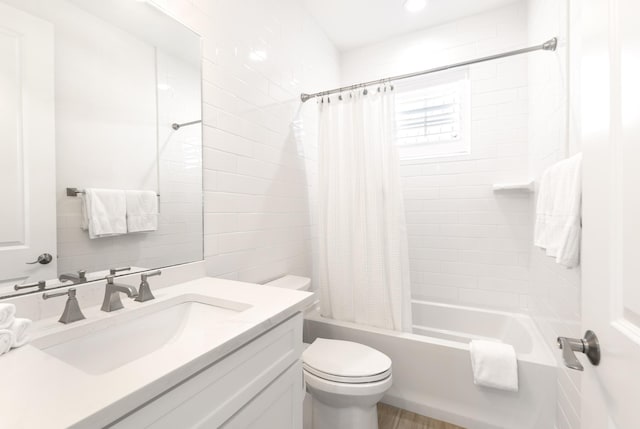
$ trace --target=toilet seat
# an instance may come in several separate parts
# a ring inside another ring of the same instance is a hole
[[[303,367],[306,372],[325,380],[338,383],[354,384],[375,383],[391,377],[391,360],[384,354],[370,347],[355,342],[318,338],[302,353]]]
[[[303,369],[307,372],[312,374],[317,377],[330,381],[340,383],[353,384],[370,383],[379,381],[383,380],[387,378],[391,375],[391,369],[381,373],[368,376],[356,377],[348,377],[332,374],[327,373],[312,367],[308,365],[303,362]]]
[[[386,378],[379,381],[367,383],[345,383],[332,381],[316,376],[310,372],[304,371],[304,380],[308,388],[316,389],[320,391],[332,394],[341,395],[352,397],[363,397],[375,395],[380,395],[387,391],[392,386],[392,374]]]

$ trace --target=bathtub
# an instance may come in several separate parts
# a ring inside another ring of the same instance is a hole
[[[413,333],[403,333],[332,320],[321,316],[317,308],[305,315],[305,342],[311,342],[318,337],[355,341],[376,348],[389,356],[393,362],[393,385],[383,400],[385,403],[471,429],[553,429],[555,425],[556,366],[555,361],[530,317],[521,314],[421,301],[412,301]],[[468,343],[472,339],[496,339],[514,346],[518,360],[519,392],[509,392],[476,386],[473,382]]]

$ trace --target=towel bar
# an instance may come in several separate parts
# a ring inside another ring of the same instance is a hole
[[[85,192],[85,190],[77,188],[72,187],[68,187],[67,189],[66,187],[66,195],[70,197],[77,197],[79,193],[80,194],[84,194]],[[160,195],[159,193],[155,194],[159,197]]]

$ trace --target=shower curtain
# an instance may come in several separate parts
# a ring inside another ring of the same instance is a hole
[[[411,331],[410,279],[405,215],[400,183],[398,154],[394,144],[394,105],[392,87],[379,90],[360,91],[324,99],[319,103],[319,267],[318,272],[321,313],[324,317],[382,328],[404,331]]]

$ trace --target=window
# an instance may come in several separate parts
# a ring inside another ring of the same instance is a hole
[[[414,78],[397,84],[395,99],[396,117],[396,142],[401,160],[410,160],[436,157],[461,155],[470,153],[470,89],[468,71],[443,72],[439,77]]]

